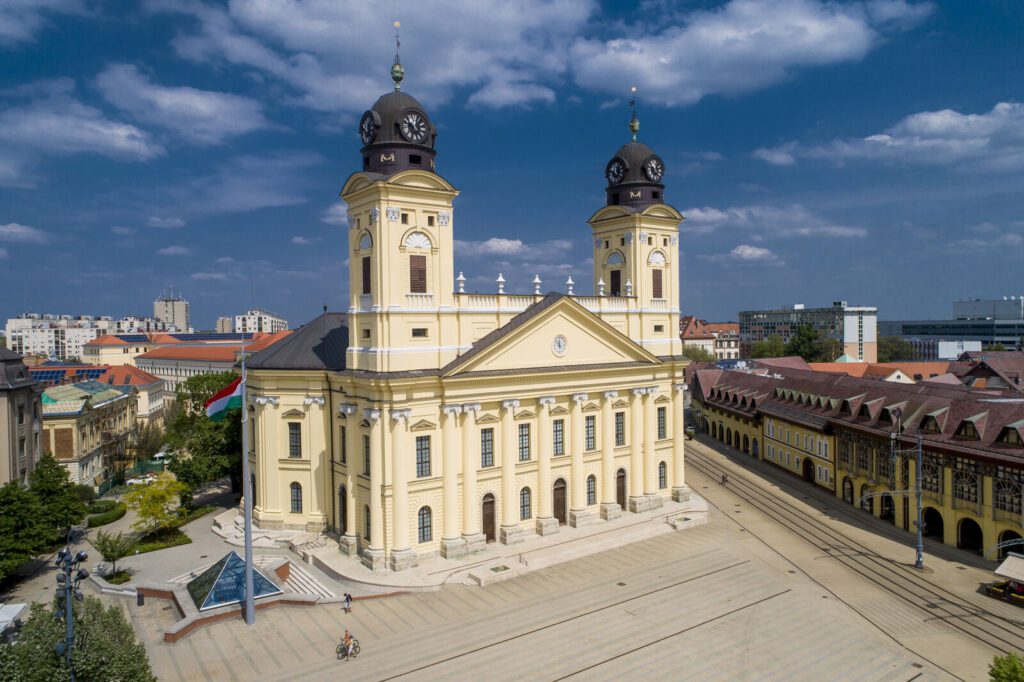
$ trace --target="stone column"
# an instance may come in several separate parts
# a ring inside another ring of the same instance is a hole
[[[409,539],[409,528],[408,485],[411,461],[408,450],[408,421],[411,415],[411,409],[392,409],[390,413],[391,419],[392,495],[393,517],[392,523],[393,539],[390,555],[390,567],[392,571],[400,571],[417,566],[417,555],[411,547]]]
[[[370,532],[369,546],[363,551],[362,561],[365,566],[378,573],[386,569],[386,559],[384,545],[384,530],[382,500],[383,468],[382,440],[383,436],[380,422],[381,410],[369,408],[364,410],[364,418],[370,423],[370,482],[369,486]]]
[[[571,424],[571,472],[570,495],[571,499],[568,522],[572,527],[580,527],[593,522],[593,515],[587,509],[583,465],[584,437],[584,419],[582,411],[582,404],[590,397],[585,393],[571,394],[572,405]]]
[[[480,410],[480,403],[462,404],[463,413],[462,426],[463,473],[463,525],[462,536],[466,543],[467,553],[484,549],[486,541],[481,529],[479,502],[477,498],[477,472],[480,464],[479,439],[475,421],[475,413]]]
[[[502,401],[501,426],[501,448],[500,452],[502,476],[501,488],[502,492],[502,513],[498,539],[504,544],[516,544],[525,540],[524,533],[518,522],[517,505],[518,499],[515,482],[515,466],[518,459],[517,448],[516,426],[514,420],[514,411],[521,404],[519,400],[512,399]]]
[[[459,467],[457,433],[459,415],[462,411],[462,405],[443,405],[442,440],[443,509],[443,535],[441,545],[441,557],[452,559],[459,558],[466,554],[466,543],[459,534],[458,495],[458,471]]]
[[[357,414],[358,410],[357,404],[346,404],[339,407],[339,413],[346,416],[345,442],[346,454],[344,483],[346,493],[345,526],[342,530],[343,534],[339,543],[339,548],[341,552],[350,556],[355,556],[358,550],[358,538],[356,532],[356,496],[354,471],[359,451],[360,434]],[[337,495],[337,490],[332,493]]]
[[[663,506],[663,499],[659,493],[658,482],[658,459],[655,446],[656,438],[655,396],[658,390],[657,386],[647,387],[643,400],[644,434],[644,444],[645,496],[648,500],[648,509],[653,510]]]
[[[538,399],[538,431],[537,435],[538,453],[538,516],[536,524],[536,532],[541,535],[550,535],[558,532],[559,524],[553,515],[552,483],[551,476],[551,462],[553,446],[553,436],[551,428],[551,418],[550,411],[555,402],[555,396],[546,396]]]
[[[685,481],[685,415],[684,408],[686,384],[682,383],[674,386],[672,406],[673,410],[672,423],[673,447],[672,474],[672,500],[678,502],[684,502],[690,500],[690,490]]]
[[[612,403],[618,396],[618,391],[606,391],[603,395],[601,414],[602,477],[600,515],[602,519],[609,520],[617,518],[621,515],[621,508],[616,501],[616,480],[613,456],[614,440],[614,420],[612,410]]]
[[[635,513],[647,511],[647,498],[643,496],[644,478],[644,473],[642,447],[643,441],[643,421],[642,400],[647,388],[633,388],[632,392],[633,396],[630,407],[630,429],[629,434],[630,452],[629,500],[628,505],[629,511]]]

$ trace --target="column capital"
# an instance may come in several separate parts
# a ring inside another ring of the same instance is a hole
[[[399,422],[403,420],[407,421],[411,416],[411,409],[407,408],[397,409],[392,408],[390,411],[390,415],[391,419],[395,422]]]
[[[555,396],[544,396],[539,398],[538,399],[538,404],[543,407],[547,407],[549,408],[555,404],[556,400]]]
[[[441,406],[441,410],[443,414],[450,416],[460,414],[463,410],[463,406],[460,404],[446,404]]]
[[[324,397],[320,396],[308,396],[304,398],[303,403],[306,406],[316,405],[322,407],[325,403]]]
[[[363,411],[364,418],[372,424],[381,418],[381,410],[374,408],[365,408]]]
[[[571,398],[574,402],[579,403],[588,400],[589,396],[587,393],[575,393],[571,394]]]
[[[268,405],[277,406],[279,405],[279,397],[275,396],[254,396],[252,402],[257,405],[264,406]]]
[[[516,399],[508,399],[502,401],[502,408],[510,411],[515,409],[520,406],[520,400]]]
[[[678,383],[673,386],[674,390],[679,391],[684,391],[682,392],[688,391],[688,384],[684,383]]]
[[[646,388],[646,393],[649,395],[654,395],[660,392],[660,386],[650,386]]]
[[[358,411],[358,405],[349,403],[345,403],[340,405],[339,406],[338,411],[339,415],[344,415],[346,416],[356,414]]]
[[[619,392],[616,390],[609,391],[605,391],[602,396],[606,399],[613,399],[619,397]]]
[[[648,389],[645,387],[641,387],[639,388],[633,388],[632,391],[633,395],[638,397],[642,396],[648,392]]]
[[[481,410],[481,403],[466,403],[461,406],[463,411],[467,413],[472,412],[476,412]]]

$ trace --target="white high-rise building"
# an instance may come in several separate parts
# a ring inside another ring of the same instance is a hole
[[[8,347],[13,351],[22,355],[42,355],[63,360],[71,358],[81,358],[85,344],[101,335],[115,331],[116,322],[110,317],[59,315],[34,313],[27,313],[7,320],[5,331]]]
[[[176,296],[172,293],[159,296],[154,302],[154,317],[168,325],[178,332],[191,332],[188,301],[180,296]]]
[[[235,315],[235,327],[234,331],[238,333],[267,332],[272,333],[288,330],[288,322],[284,319],[274,314],[261,309],[252,309],[241,315]]]

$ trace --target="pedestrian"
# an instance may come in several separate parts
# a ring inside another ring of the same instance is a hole
[[[351,613],[351,605],[352,599],[351,594],[345,592],[344,596],[345,610],[346,614]]]

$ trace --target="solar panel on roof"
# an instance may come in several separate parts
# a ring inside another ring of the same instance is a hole
[[[120,334],[115,337],[126,342],[131,343],[144,343],[149,340],[146,335],[142,334]]]

